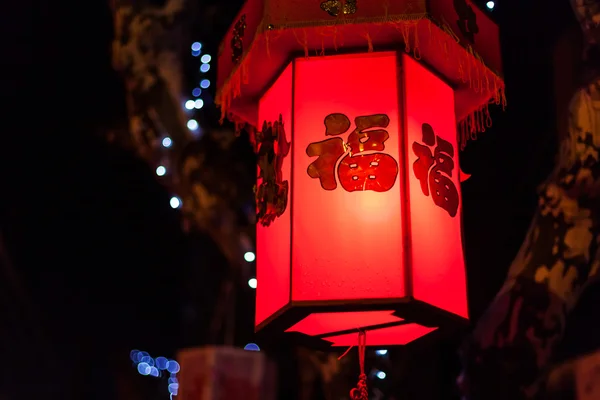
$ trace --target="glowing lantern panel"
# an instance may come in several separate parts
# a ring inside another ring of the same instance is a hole
[[[369,345],[405,344],[434,330],[441,325],[468,317],[461,233],[461,203],[454,90],[441,79],[409,56],[395,52],[372,53],[293,59],[261,98],[258,105],[259,133],[259,169],[258,196],[260,224],[257,229],[257,328],[301,333],[326,340],[336,346],[354,345],[356,328],[370,329]]]

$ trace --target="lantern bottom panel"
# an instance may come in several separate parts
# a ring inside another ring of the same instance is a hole
[[[353,301],[315,302],[297,302],[285,307],[266,321],[257,327],[257,333],[264,338],[280,335],[282,331],[292,340],[314,348],[321,348],[357,345],[357,332],[361,330],[367,332],[367,346],[384,346],[405,345],[436,332],[454,332],[467,326],[467,320],[459,316],[420,301],[408,298],[401,299],[357,302]]]

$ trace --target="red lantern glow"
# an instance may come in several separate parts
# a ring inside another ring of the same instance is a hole
[[[296,0],[277,5],[250,0],[242,11],[246,37],[233,27],[224,42],[232,41],[233,54],[224,52],[220,59],[218,101],[233,118],[263,128],[258,136],[260,174],[257,192],[259,219],[257,230],[257,269],[256,330],[299,333],[339,346],[355,345],[357,328],[369,331],[368,345],[406,344],[441,327],[468,319],[462,240],[460,182],[466,178],[459,169],[459,146],[488,124],[487,104],[492,100],[503,102],[503,82],[482,60],[499,72],[500,64],[497,27],[468,0],[417,2],[409,15],[407,2],[345,1],[300,2]],[[347,47],[359,46],[366,40],[369,51],[324,56],[325,48],[337,50],[339,33]],[[449,26],[432,24],[435,19],[453,21]],[[397,50],[399,42],[413,57]],[[312,48],[321,49],[316,57],[309,57]],[[385,48],[381,52],[372,51],[375,44]],[[460,135],[456,127],[460,120],[462,124]],[[304,58],[294,52],[303,49]]]
[[[289,208],[268,227],[259,226],[257,233],[257,298],[256,325],[261,327],[283,314],[295,314],[286,331],[318,336],[364,327],[384,326],[369,336],[369,345],[403,344],[432,331],[436,327],[406,322],[397,310],[397,305],[422,304],[464,318],[468,317],[459,209],[460,194],[456,127],[453,90],[439,78],[408,56],[390,52],[381,52],[293,60],[259,102],[259,120],[276,121],[280,115],[291,140],[291,157],[283,160],[282,179],[290,182]],[[341,334],[323,338],[335,345],[347,345],[355,336]],[[319,307],[341,311],[318,313]],[[336,71],[334,77],[322,71]]]

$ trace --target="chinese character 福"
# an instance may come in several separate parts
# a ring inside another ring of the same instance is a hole
[[[430,125],[426,123],[422,125],[422,140],[424,144],[414,142],[412,147],[417,159],[413,165],[413,170],[416,177],[420,182],[422,191],[425,196],[429,196],[431,188],[431,196],[435,204],[439,207],[447,211],[452,218],[457,214],[459,202],[458,190],[451,179],[454,167],[454,149],[451,143],[436,135],[433,129]],[[433,155],[430,147],[436,145]]]
[[[307,154],[312,157],[318,156],[317,160],[310,164],[307,171],[309,176],[320,179],[321,185],[325,190],[334,190],[337,186],[335,170],[337,164],[337,175],[342,188],[349,192],[370,190],[380,192],[389,191],[395,183],[398,172],[398,165],[395,159],[388,154],[381,153],[385,148],[384,142],[390,137],[386,129],[372,129],[376,128],[386,128],[389,124],[389,117],[383,114],[369,115],[355,118],[355,130],[349,134],[347,144],[340,138],[333,138],[310,144],[307,149]],[[350,121],[346,115],[337,113],[328,115],[325,119],[326,135],[331,136],[338,136],[348,131],[350,127]],[[345,154],[344,158],[338,163],[339,159]]]

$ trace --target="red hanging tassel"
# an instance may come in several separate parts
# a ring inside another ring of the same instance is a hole
[[[358,347],[360,370],[360,374],[358,383],[356,388],[353,388],[350,392],[350,396],[351,400],[369,400],[368,398],[367,377],[364,371],[364,364],[366,344],[366,333],[363,331],[359,331],[358,340]]]

